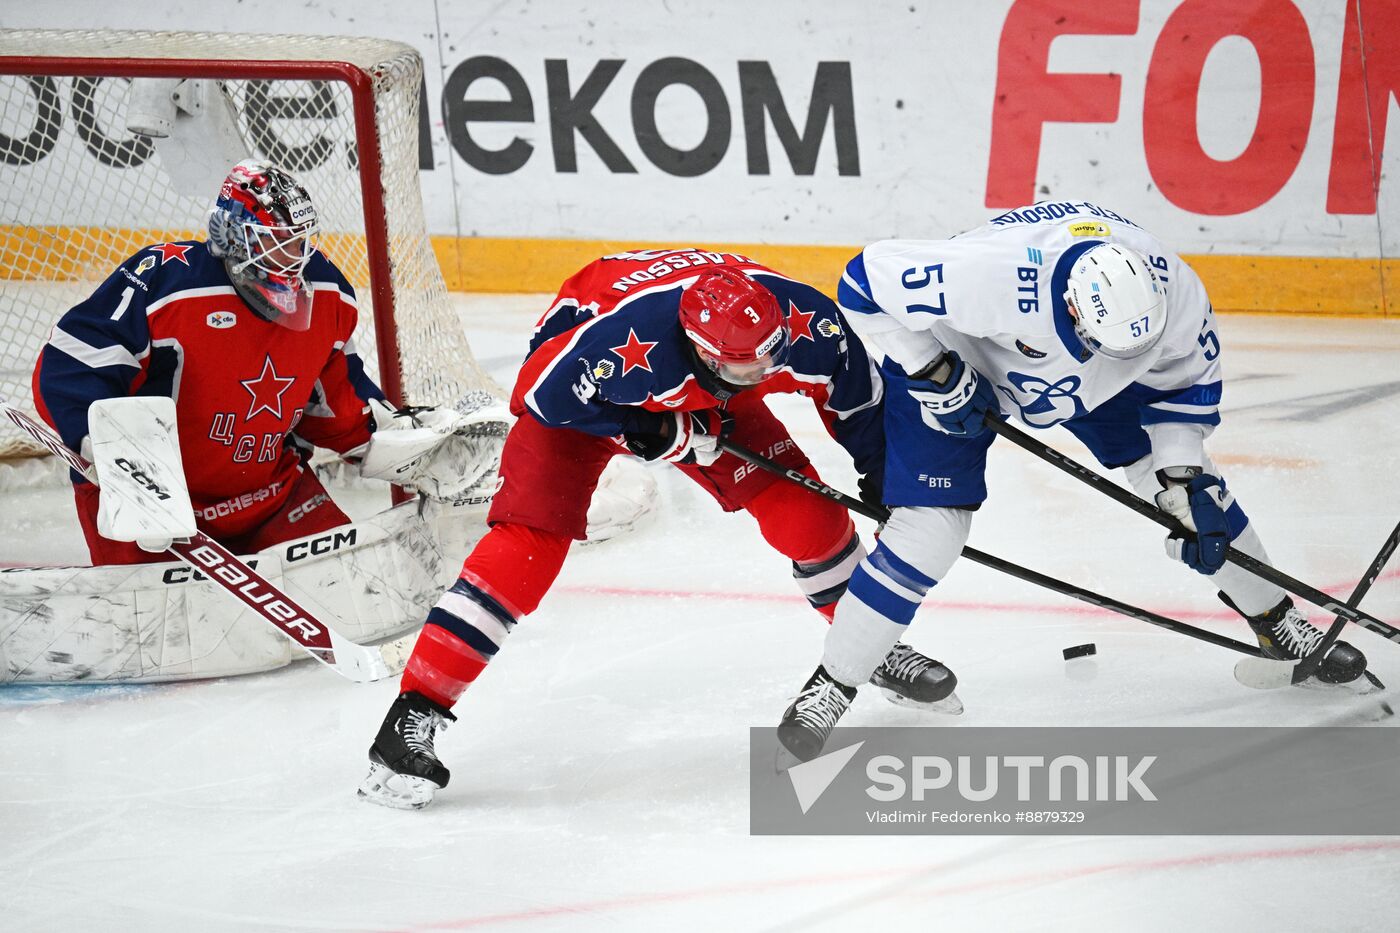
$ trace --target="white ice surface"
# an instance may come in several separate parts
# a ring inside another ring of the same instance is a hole
[[[786,561],[765,547],[748,517],[722,515],[705,494],[671,471],[660,474],[663,515],[632,536],[573,552],[556,588],[457,707],[460,720],[438,742],[454,779],[428,810],[407,814],[364,805],[353,797],[369,742],[396,690],[393,682],[358,688],[309,663],[268,675],[172,686],[0,688],[0,930],[849,930],[913,920],[932,930],[1395,930],[1400,839],[1323,837],[771,838],[748,836],[747,727],[772,724],[819,658],[824,626],[796,594]],[[1399,516],[1398,322],[1225,317],[1225,422],[1210,446],[1281,568],[1344,596]],[[1309,725],[1365,714],[1375,703],[1312,691],[1248,692],[1230,677],[1234,654],[1099,611],[962,562],[924,605],[908,640],[956,668],[967,713],[948,725]],[[1164,560],[1156,527],[1002,442],[991,455],[992,500],[975,519],[972,546],[1242,639],[1249,635],[1197,576]],[[6,495],[4,562],[71,560],[83,551],[65,497]],[[467,310],[474,347],[498,380],[508,385],[543,298],[475,297]],[[802,399],[783,399],[776,406],[828,481],[853,489],[851,469]],[[852,725],[920,723],[867,690],[845,721]],[[1353,633],[1382,679],[1400,684],[1400,651],[1367,633]],[[1400,616],[1395,566],[1363,605],[1386,619]],[[1073,679],[1059,649],[1092,640],[1099,654]],[[1066,432],[1045,432],[1060,449],[1086,456]]]

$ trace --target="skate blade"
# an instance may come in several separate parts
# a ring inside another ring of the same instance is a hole
[[[1300,662],[1265,658],[1244,658],[1237,662],[1234,669],[1235,679],[1244,686],[1260,690],[1271,690],[1291,686],[1296,686],[1306,689],[1334,691],[1339,689],[1358,695],[1366,695],[1383,690],[1383,685],[1370,671],[1365,671],[1362,676],[1343,684],[1335,684],[1322,681],[1315,675],[1295,684],[1293,680],[1294,670]]]
[[[962,702],[955,692],[939,700],[926,702],[913,700],[885,687],[877,687],[889,702],[898,706],[929,712],[951,715],[961,715],[965,710]]]
[[[386,766],[376,762],[371,764],[370,772],[357,790],[357,797],[367,802],[395,809],[416,810],[426,807],[432,800],[438,785],[421,777],[398,774]]]
[[[780,744],[775,754],[774,767],[775,773],[780,774],[785,774],[793,767],[804,763],[802,758],[797,757]]]
[[[1380,692],[1383,688],[1379,681],[1372,678],[1368,670],[1361,676],[1347,683],[1337,684],[1321,681],[1315,676],[1310,677],[1294,686],[1305,689],[1329,692],[1343,692],[1359,696],[1364,696]]]

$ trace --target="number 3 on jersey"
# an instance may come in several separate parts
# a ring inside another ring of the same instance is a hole
[[[916,266],[905,270],[900,278],[905,289],[914,290],[926,288],[936,279],[937,284],[943,284],[943,263],[924,266],[921,270]],[[927,313],[937,315],[946,315],[947,311],[944,292],[940,290],[937,294],[938,305],[918,303],[906,304],[906,313]]]

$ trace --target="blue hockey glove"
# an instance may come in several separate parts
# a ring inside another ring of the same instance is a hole
[[[1219,478],[1208,474],[1201,474],[1190,479],[1186,484],[1170,483],[1156,497],[1158,506],[1181,521],[1194,534],[1185,536],[1173,534],[1166,539],[1167,556],[1182,561],[1199,573],[1212,575],[1223,567],[1231,538],[1225,511],[1226,488]]]
[[[956,352],[948,351],[937,360],[908,377],[908,393],[920,403],[922,418],[927,425],[944,433],[970,438],[977,437],[987,430],[984,419],[988,411],[1000,412],[993,387],[973,368],[965,363]]]

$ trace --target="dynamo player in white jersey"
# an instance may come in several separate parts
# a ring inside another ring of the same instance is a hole
[[[848,263],[837,291],[841,311],[875,358],[884,355],[886,459],[882,500],[893,511],[874,549],[856,569],[827,636],[823,661],[783,718],[778,737],[798,759],[814,757],[855,693],[902,635],[927,592],[946,575],[967,540],[974,512],[988,496],[984,476],[987,452],[995,436],[982,421],[988,412],[1001,412],[1036,430],[1062,425],[1083,442],[1106,469],[1122,468],[1133,488],[1179,519],[1196,534],[1167,540],[1168,554],[1211,578],[1225,600],[1246,618],[1267,655],[1290,660],[1305,655],[1324,638],[1280,588],[1224,561],[1230,544],[1267,563],[1265,548],[1203,447],[1220,418],[1221,350],[1209,298],[1197,274],[1162,242],[1121,215],[1086,201],[1055,201],[1010,211],[973,230],[945,240],[890,240],[873,243]],[[1338,640],[1315,677],[1326,684],[1359,679],[1367,663],[1360,651]]]

